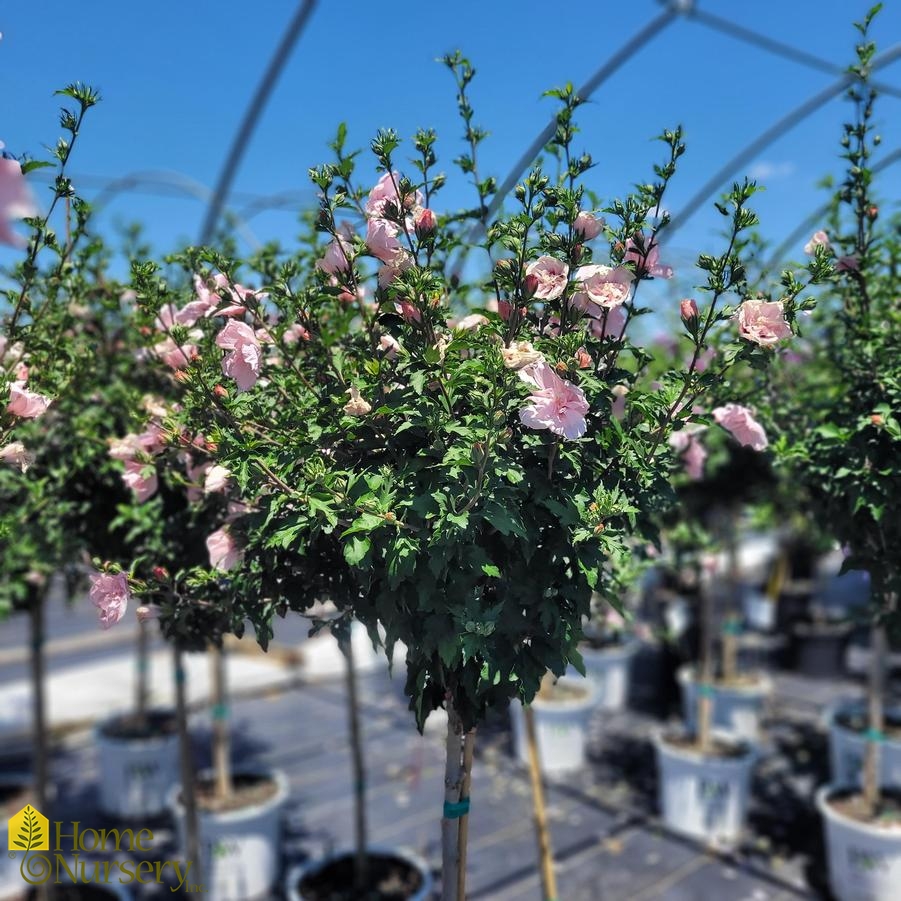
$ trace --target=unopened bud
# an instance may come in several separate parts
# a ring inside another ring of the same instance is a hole
[[[218,384],[214,386],[213,391],[214,395],[220,398],[228,398],[228,391],[223,385]]]
[[[436,217],[433,211],[425,207],[417,213],[414,218],[414,223],[416,235],[420,240],[424,240],[430,236],[435,232],[437,225]]]
[[[524,299],[529,300],[532,298],[538,289],[540,283],[536,274],[527,274],[523,280],[522,286]]]
[[[685,298],[680,303],[680,314],[683,321],[687,324],[698,319],[699,315],[699,310],[696,301],[690,298]]]
[[[877,413],[873,413],[870,418],[872,424],[876,426],[880,426],[884,424],[884,420],[883,416]]]

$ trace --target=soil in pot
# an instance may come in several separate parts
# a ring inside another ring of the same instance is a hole
[[[370,854],[368,858],[368,882],[371,887],[360,895],[354,891],[354,858],[350,855],[340,857],[302,878],[299,887],[304,901],[405,901],[416,894],[422,885],[422,877],[418,870],[404,859],[390,855]]]
[[[836,724],[845,729],[861,734],[867,731],[869,727],[868,716],[864,710],[858,711],[847,711],[839,712],[835,717]],[[887,711],[883,728],[886,738],[892,741],[901,742],[901,715]]]
[[[753,688],[763,684],[764,680],[760,675],[752,673],[739,673],[728,679],[718,678],[714,681],[714,688],[731,689],[742,689]]]
[[[123,714],[108,721],[101,726],[101,734],[105,737],[115,740],[132,741],[151,739],[157,737],[173,735],[177,733],[177,722],[174,712],[160,710],[147,712],[142,716],[136,713]]]
[[[587,698],[590,693],[590,688],[569,681],[559,682],[550,682],[546,679],[536,695],[535,699],[543,702],[552,703],[578,702]]]
[[[832,793],[826,803],[838,813],[854,821],[873,827],[886,829],[886,831],[901,832],[901,791],[891,791],[883,790],[880,803],[874,817],[870,811],[869,806],[860,792],[849,790],[841,790]]]
[[[54,885],[52,895],[53,901],[118,901],[119,896],[99,886],[91,885]],[[38,896],[36,890],[32,889],[27,896],[28,901],[35,901]]]
[[[707,750],[702,752],[701,746],[696,736],[692,735],[666,735],[663,739],[664,743],[670,746],[690,753],[703,754],[707,757],[714,757],[722,759],[740,759],[746,756],[748,750],[746,746],[740,743],[725,742],[715,738],[711,740]]]
[[[199,811],[215,813],[224,813],[243,809],[266,803],[278,794],[278,787],[274,779],[265,774],[237,773],[232,778],[233,790],[229,796],[224,799],[217,797],[215,781],[212,777],[198,778],[195,789]]]

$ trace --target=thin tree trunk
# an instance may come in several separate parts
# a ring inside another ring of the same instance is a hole
[[[188,721],[187,703],[183,654],[180,648],[176,643],[173,647],[176,714],[179,738],[181,773],[181,801],[184,808],[185,820],[185,846],[186,860],[192,861],[195,868],[200,868],[198,824],[195,780]]]
[[[464,739],[461,719],[454,708],[452,701],[447,700],[448,726],[446,748],[444,815],[442,821],[442,901],[465,901],[465,875],[466,853],[465,843],[468,838],[468,823],[464,826],[462,822],[467,817],[474,731],[468,732]]]
[[[865,752],[863,774],[863,788],[864,798],[871,815],[876,817],[881,800],[880,771],[882,749],[881,738],[884,728],[884,705],[886,642],[885,626],[879,624],[873,626],[871,632],[871,655],[868,685],[868,704],[869,734]]]
[[[363,751],[356,673],[352,644],[352,637],[349,632],[345,638],[339,639],[339,645],[344,655],[346,663],[346,677],[348,700],[349,737],[350,737],[353,774],[355,841],[354,884],[355,893],[361,897],[368,887],[368,836],[366,812],[366,775]]]
[[[228,698],[226,672],[226,659],[224,649],[214,647],[210,649],[212,673],[212,754],[216,799],[221,802],[229,798],[234,790],[232,777]]]
[[[44,589],[35,589],[29,611],[31,639],[31,672],[33,699],[33,743],[36,808],[48,816],[49,774],[49,740],[46,713],[46,663],[44,654],[45,634],[45,607],[46,593]],[[37,896],[40,901],[49,901],[52,895],[52,888],[47,884],[37,886]]]
[[[459,819],[459,862],[457,874],[457,901],[465,901],[466,887],[469,823],[469,815],[467,810]],[[475,736],[475,729],[471,729],[464,735],[463,744],[463,776],[460,795],[468,804],[471,788],[471,777],[473,760]]]
[[[697,705],[698,742],[702,753],[709,753],[711,745],[711,732],[714,700],[713,695],[713,656],[712,595],[703,572],[699,578],[698,586],[699,594],[701,646],[701,662],[700,679],[697,685]]]
[[[737,663],[738,649],[737,630],[740,619],[740,586],[736,529],[737,516],[734,510],[728,510],[723,517],[727,558],[727,612],[722,640],[722,677],[724,682],[733,682],[737,675]]]
[[[533,810],[539,854],[540,870],[544,901],[554,901],[557,897],[557,890],[550,836],[547,821],[539,753],[536,737],[534,714],[531,704],[523,707],[528,757],[529,774],[533,798]]]
[[[135,701],[135,711],[139,724],[144,724],[147,715],[149,691],[148,682],[149,656],[149,637],[147,627],[144,621],[139,620],[138,636],[136,654]]]

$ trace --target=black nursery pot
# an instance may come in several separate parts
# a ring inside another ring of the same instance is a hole
[[[830,677],[844,672],[846,650],[853,628],[849,623],[796,623],[791,629],[793,668],[801,674],[814,677]]]

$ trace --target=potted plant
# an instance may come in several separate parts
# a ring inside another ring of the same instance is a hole
[[[895,895],[901,874],[901,809],[896,789],[880,782],[887,729],[884,707],[886,634],[896,621],[901,572],[901,520],[898,460],[901,455],[901,324],[897,303],[898,244],[894,228],[880,230],[871,159],[878,143],[872,118],[875,93],[868,81],[875,46],[868,34],[876,6],[858,26],[857,60],[851,71],[857,77],[848,94],[855,108],[855,119],[845,126],[841,148],[848,169],[836,195],[829,233],[817,233],[806,249],[818,259],[835,264],[835,274],[823,303],[829,313],[816,329],[818,363],[809,367],[803,393],[781,395],[773,409],[774,427],[781,430],[780,444],[792,473],[809,487],[817,518],[849,552],[843,568],[867,571],[871,585],[872,651],[867,692],[867,718],[862,787],[851,782],[829,784],[817,791],[816,804],[824,820],[831,890],[840,899],[889,899]]]
[[[442,840],[444,898],[463,898],[474,732],[488,711],[512,700],[531,703],[548,671],[560,677],[570,664],[581,669],[582,622],[612,554],[625,553],[632,535],[653,536],[652,514],[668,502],[669,432],[697,418],[690,408],[723,373],[699,373],[696,360],[710,328],[732,316],[723,298],[744,291],[740,236],[757,220],[746,207],[755,187],[736,184],[724,209],[731,235],[723,255],[699,259],[712,295],[703,311],[687,301],[682,313],[695,355],[688,367],[664,374],[662,388],[648,389],[639,381],[647,355],[630,340],[629,323],[643,311],[635,299],[642,281],[671,274],[660,260],[659,238],[669,221],[660,204],[684,148],[678,129],[662,135],[667,155],[653,183],[608,208],[616,224],[605,228],[584,205],[588,196],[579,183],[592,161],[571,151],[579,99],[570,87],[552,92],[563,107],[552,148],[562,161],[559,180],[535,168],[515,191],[516,211],[488,223],[486,203],[495,183],[478,175],[475,150],[485,134],[473,125],[467,90],[473,68],[457,54],[446,61],[456,74],[468,148],[459,163],[476,185],[479,207],[464,216],[437,216],[431,207],[446,178],[436,172],[436,137],[429,130],[416,133],[410,176],[400,174],[396,133],[381,131],[371,145],[381,178],[370,192],[357,186],[357,154],[346,151],[343,125],[333,146],[335,162],[311,171],[322,198],[316,225],[328,243],[286,258],[271,250],[251,261],[268,294],[246,293],[232,303],[231,318],[198,320],[196,336],[176,322],[167,329],[173,347],[192,346],[179,418],[188,432],[208,436],[216,461],[233,473],[250,508],[232,524],[244,556],[230,573],[228,618],[241,625],[249,618],[264,645],[272,634],[271,618],[289,609],[308,610],[322,581],[338,574],[351,582],[342,602],[373,633],[383,627],[388,654],[399,640],[406,646],[407,693],[419,727],[433,708],[444,707],[448,721]],[[151,323],[168,303],[181,309],[185,293],[150,264],[134,266],[135,287]],[[485,247],[493,264],[487,279],[468,285],[450,263],[465,244],[472,218],[488,226]],[[190,249],[178,260],[204,283],[217,278],[235,294],[242,264],[208,249]],[[787,327],[800,307],[800,286],[763,311]],[[735,359],[764,361],[763,349],[748,342],[736,348]],[[622,421],[612,411],[621,385],[631,388]],[[610,250],[591,247],[603,230]]]

